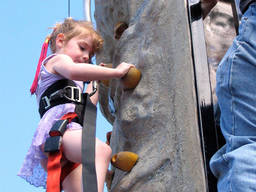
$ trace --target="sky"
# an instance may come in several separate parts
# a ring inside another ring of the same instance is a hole
[[[0,63],[1,69],[0,82],[2,82],[0,93],[0,102],[1,106],[0,117],[1,122],[0,125],[1,134],[0,145],[0,169],[1,173],[0,180],[0,192],[39,192],[46,191],[41,188],[37,188],[29,184],[24,180],[17,176],[17,174],[22,164],[31,142],[35,130],[39,120],[39,115],[35,96],[30,95],[29,89],[33,80],[42,45],[45,38],[51,31],[48,27],[52,27],[56,22],[62,22],[68,15],[68,0],[28,0],[24,1],[18,0],[1,1],[0,8],[1,23],[0,32]],[[100,113],[98,109],[97,120],[97,137],[105,141],[106,132],[111,131],[112,127]],[[83,0],[70,0],[70,14],[73,19],[84,19]],[[92,4],[92,6],[92,12],[94,9]]]

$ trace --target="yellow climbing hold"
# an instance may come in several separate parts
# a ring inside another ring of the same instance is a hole
[[[141,78],[141,73],[137,68],[133,67],[128,71],[128,72],[122,79],[123,84],[124,88],[124,90],[133,89],[136,87],[139,82]]]
[[[105,179],[106,185],[109,191],[111,188],[111,186],[114,175],[114,171],[110,170],[107,170],[106,178]]]
[[[112,133],[112,131],[108,131],[110,132],[107,132],[106,137],[107,141],[106,139],[106,144],[109,145],[110,145],[110,141]]]
[[[115,39],[118,39],[116,40],[120,39],[124,31],[128,28],[128,24],[124,22],[119,22],[115,25],[114,31],[114,35]]]
[[[124,171],[130,171],[133,167],[134,166],[138,159],[138,155],[132,152],[126,151],[122,151],[124,152],[120,152],[112,156],[111,160],[111,164],[115,167],[120,169]]]

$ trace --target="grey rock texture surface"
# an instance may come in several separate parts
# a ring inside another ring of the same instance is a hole
[[[187,13],[185,1],[174,0],[95,0],[95,16],[98,30],[105,40],[105,44],[101,53],[97,55],[97,62],[111,63],[115,66],[122,62],[133,63],[142,73],[142,78],[136,89],[124,91],[120,80],[112,80],[109,88],[100,85],[100,101],[103,114],[113,125],[113,131],[111,139],[111,146],[114,154],[120,151],[130,151],[139,154],[139,160],[130,172],[124,172],[113,167],[115,173],[110,191],[115,192],[194,192],[201,192],[206,191],[205,180],[197,119],[196,102],[189,30]],[[119,40],[114,39],[114,32],[115,24],[121,21],[128,24],[128,28],[124,32]],[[110,97],[113,101],[112,114],[108,105]]]

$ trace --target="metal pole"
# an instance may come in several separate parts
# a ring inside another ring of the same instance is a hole
[[[84,0],[84,6],[85,20],[91,22],[92,21],[91,16],[91,0]]]
[[[205,176],[207,187],[206,192],[213,192],[217,191],[217,181],[213,175],[210,170],[209,163],[210,159],[214,153],[218,150],[219,146],[218,134],[218,130],[215,125],[213,104],[211,90],[211,85],[209,73],[209,67],[208,65],[206,48],[204,31],[201,6],[200,0],[188,0],[188,6],[190,25],[192,56],[194,65],[195,83],[198,105],[198,115],[199,129],[201,136],[202,153],[204,160]]]
[[[237,35],[238,33],[239,24],[239,20],[240,20],[238,15],[238,11],[235,0],[232,0],[231,3],[232,11],[234,19],[234,24],[236,32]]]

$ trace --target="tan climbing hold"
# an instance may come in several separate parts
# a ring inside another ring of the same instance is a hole
[[[111,80],[100,80],[100,83],[104,84],[106,87],[109,87],[110,81]],[[104,67],[112,68],[113,67],[112,63],[111,63],[104,65]]]
[[[123,33],[128,27],[128,25],[124,22],[119,22],[115,25],[114,32],[115,39],[120,39],[120,38]]]
[[[141,78],[141,73],[137,68],[133,67],[128,71],[128,72],[122,79],[124,90],[134,89],[137,85],[139,82]]]
[[[114,176],[114,172],[112,170],[108,170],[106,176],[105,180],[107,188],[108,188],[109,191],[111,188],[112,181]]]
[[[107,131],[106,137],[107,141],[106,139],[106,144],[110,145],[110,141],[112,133],[112,131],[108,132]]]
[[[137,161],[138,159],[138,155],[132,152],[126,151],[122,151],[124,152],[120,152],[112,156],[111,160],[111,164],[115,167],[124,171],[130,171],[133,167]]]

